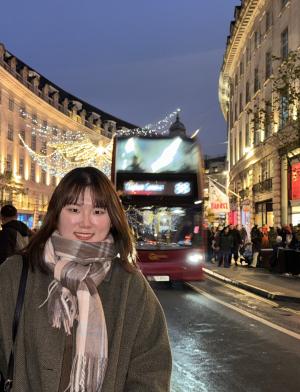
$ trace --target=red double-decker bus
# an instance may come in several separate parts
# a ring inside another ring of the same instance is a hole
[[[205,259],[205,242],[203,237],[202,218],[203,214],[202,191],[202,161],[198,145],[194,139],[184,136],[140,136],[122,137],[118,136],[115,141],[113,168],[113,179],[127,214],[130,225],[136,238],[139,263],[142,271],[149,280],[168,281],[199,280],[203,278],[202,266]]]

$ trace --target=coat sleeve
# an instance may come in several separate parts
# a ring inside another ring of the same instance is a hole
[[[170,389],[170,381],[172,366],[172,362],[170,346],[165,317],[163,311],[159,302],[151,288],[146,286],[146,291],[142,315],[137,332],[131,355],[130,363],[124,391],[129,392],[168,392]]]
[[[0,371],[6,376],[7,370],[8,360],[12,346],[12,332],[13,316],[15,308],[18,287],[21,271],[21,261],[17,258],[8,258],[0,267],[0,315],[1,313],[0,322]]]
[[[7,258],[9,256],[10,256],[15,253],[16,241],[16,236],[17,234],[15,230],[6,229],[1,231],[0,236],[0,264],[4,262]]]

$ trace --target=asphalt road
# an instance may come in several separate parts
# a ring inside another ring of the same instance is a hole
[[[200,293],[194,291],[189,288],[175,289],[163,284],[157,284],[153,287],[165,311],[167,319],[173,354],[172,392],[281,392],[285,391],[292,392],[300,391],[300,324],[299,309],[289,309],[288,304],[278,304],[249,295],[243,291],[230,288],[213,280],[208,280],[198,285]]]

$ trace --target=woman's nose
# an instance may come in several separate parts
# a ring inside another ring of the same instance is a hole
[[[90,227],[91,225],[91,219],[90,219],[91,217],[89,212],[87,212],[83,211],[81,218],[80,225],[83,227]]]

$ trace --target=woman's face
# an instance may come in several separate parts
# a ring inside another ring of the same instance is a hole
[[[89,187],[83,192],[80,196],[76,204],[66,205],[62,210],[59,217],[58,226],[58,230],[61,236],[67,239],[84,241],[87,242],[96,242],[103,241],[108,235],[111,225],[111,221],[106,209],[100,208],[94,208],[93,203]]]

